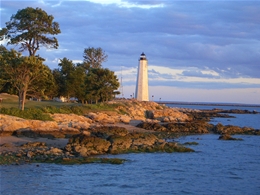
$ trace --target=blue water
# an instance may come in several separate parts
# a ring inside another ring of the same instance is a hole
[[[256,107],[250,106],[245,105],[237,106],[222,105],[209,105],[211,104],[205,105],[199,105],[183,104],[167,104],[165,105],[170,107],[185,108],[193,109],[206,110],[211,110],[216,108],[219,109],[227,110],[234,109],[245,110],[254,111],[260,112],[260,105]]]
[[[228,141],[218,140],[218,135],[208,134],[181,137],[175,140],[180,143],[195,141],[200,145],[189,146],[197,152],[191,153],[152,153],[130,154],[119,155],[113,156],[109,155],[106,157],[117,157],[129,160],[121,165],[100,164],[70,165],[40,164],[39,168],[36,164],[14,166],[0,166],[0,195],[35,194],[55,194],[59,195],[80,194],[169,194],[220,195],[224,194],[247,195],[260,195],[260,136],[236,135],[233,137],[242,138],[244,141]],[[244,115],[244,118],[252,116],[250,115]],[[234,121],[228,121],[233,123],[236,125]],[[259,121],[254,121],[251,123],[256,123]]]
[[[216,125],[216,124],[220,123],[224,125],[234,125],[242,127],[249,127],[253,128],[258,129],[260,130],[260,107],[254,107],[240,106],[236,107],[234,106],[230,106],[202,105],[184,105],[172,104],[168,104],[166,105],[170,107],[195,109],[206,110],[211,110],[216,108],[225,110],[236,109],[243,110],[256,111],[259,113],[257,114],[227,114],[236,118],[214,118],[209,122]]]

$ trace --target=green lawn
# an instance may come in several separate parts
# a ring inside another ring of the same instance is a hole
[[[38,101],[26,100],[25,106],[25,110],[21,112],[18,108],[18,97],[14,95],[5,94],[1,93],[3,94],[0,94],[0,99],[1,97],[3,101],[0,104],[0,113],[16,116],[24,118],[33,119],[45,120],[49,120],[51,119],[46,116],[46,113],[62,113],[67,114],[72,113],[82,115],[82,114],[86,114],[90,112],[114,112],[118,113],[117,109],[115,109],[119,106],[121,107],[125,105],[121,104],[109,104],[105,103],[91,104],[69,103],[60,102],[52,101]],[[122,112],[122,110],[119,111]]]

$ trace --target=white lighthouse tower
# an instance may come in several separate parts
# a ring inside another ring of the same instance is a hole
[[[148,62],[144,53],[142,53],[139,60],[139,64],[138,68],[137,79],[136,87],[135,98],[140,101],[149,101],[148,84]]]

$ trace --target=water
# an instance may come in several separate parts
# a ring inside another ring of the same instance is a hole
[[[129,160],[121,165],[100,164],[70,165],[41,164],[38,166],[35,164],[15,166],[0,166],[0,195],[35,194],[55,194],[59,195],[80,194],[176,194],[180,195],[184,194],[217,195],[225,194],[248,195],[256,195],[260,194],[260,168],[259,164],[260,160],[260,136],[238,135],[233,137],[244,139],[241,141],[228,141],[218,140],[218,135],[208,134],[181,137],[175,140],[181,143],[192,141],[198,142],[200,145],[189,146],[197,152],[191,153],[156,153],[128,154],[113,156],[109,155],[106,157],[117,157]],[[237,121],[233,119],[228,122],[235,126]],[[250,124],[259,124],[254,118]],[[243,114],[244,119],[252,116]]]
[[[257,129],[260,129],[260,107],[255,107],[249,106],[251,107],[245,106],[237,106],[239,107],[231,106],[227,106],[207,105],[189,105],[167,104],[167,106],[171,107],[182,108],[197,109],[204,110],[221,109],[226,110],[235,109],[252,111],[256,111],[259,113],[257,114],[228,114],[230,113],[227,114],[236,118],[213,118],[210,122],[210,123],[215,125],[219,123],[220,123],[224,125],[234,125],[242,127],[249,127]]]
[[[165,105],[169,107],[186,108],[192,109],[207,110],[211,110],[216,108],[219,109],[227,110],[234,109],[245,110],[254,111],[260,112],[260,105],[254,107],[252,106],[242,105],[236,106],[224,105],[226,104],[218,105],[214,105],[208,104],[200,105],[184,104],[167,104]]]

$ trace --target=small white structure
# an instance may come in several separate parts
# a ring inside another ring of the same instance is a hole
[[[62,96],[58,97],[53,98],[54,101],[61,102],[67,102],[68,101],[66,97]]]
[[[142,53],[139,60],[139,64],[138,68],[137,79],[136,87],[135,98],[140,101],[149,101],[148,84],[148,62],[144,53]]]

